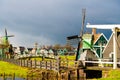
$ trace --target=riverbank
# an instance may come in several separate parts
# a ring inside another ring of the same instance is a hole
[[[31,68],[21,67],[7,62],[1,61],[0,62],[0,76],[3,77],[11,76],[12,78],[19,77],[27,79],[30,78],[36,78],[34,79],[38,78],[43,79],[47,78],[51,76],[53,77],[54,75],[54,78],[58,78],[58,74],[59,75],[57,72],[51,70],[39,69]]]
[[[21,75],[22,75],[26,76],[29,71],[29,69],[24,67],[21,67],[13,64],[7,63],[9,62],[0,61],[0,74],[4,73],[7,74],[15,74],[16,76]]]

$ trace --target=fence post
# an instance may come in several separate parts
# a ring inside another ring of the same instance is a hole
[[[18,65],[18,60],[16,60],[16,65]]]
[[[27,68],[28,66],[28,59],[27,61]]]
[[[47,80],[49,80],[49,73],[47,71]]]
[[[23,65],[25,68],[25,60],[23,60]]]
[[[59,78],[58,73],[58,71],[56,75],[56,80],[60,80],[57,78]]]
[[[50,70],[52,70],[52,61],[50,59]]]
[[[32,68],[32,60],[30,60],[30,68]]]
[[[40,60],[40,68],[42,68],[42,65]]]
[[[79,75],[79,69],[77,69],[77,80],[79,80],[80,76]]]
[[[70,75],[71,77],[71,71],[69,71],[68,74],[68,80],[71,80]]]
[[[59,73],[60,70],[61,62],[61,58],[58,58],[57,61],[57,69]]]
[[[20,67],[20,60],[18,60],[18,64]]]
[[[45,62],[46,64],[46,66],[45,64],[47,70],[47,61]]]
[[[42,72],[42,80],[45,80],[45,72]]]
[[[22,59],[20,59],[20,66],[22,66]]]
[[[34,66],[36,69],[36,59],[34,60],[34,64],[35,66]]]

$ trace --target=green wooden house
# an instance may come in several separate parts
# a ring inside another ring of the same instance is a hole
[[[108,42],[108,41],[104,34],[102,33],[100,34],[94,34],[94,36],[93,40],[94,38],[93,43],[93,47],[98,55],[100,57],[98,58],[103,58],[103,51],[106,46],[106,45]]]
[[[83,38],[82,43],[82,49],[84,53],[84,50],[90,50],[94,52],[97,56],[98,58],[102,58],[103,56],[103,51],[108,41],[104,34],[102,33],[97,34],[95,29],[93,29],[92,32],[92,34],[84,34],[82,38]]]

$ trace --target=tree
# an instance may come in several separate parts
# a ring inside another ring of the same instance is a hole
[[[61,45],[60,44],[56,44],[52,47],[56,50],[61,49]]]
[[[65,48],[69,51],[71,51],[73,48],[71,45],[67,44],[63,46],[64,50]]]

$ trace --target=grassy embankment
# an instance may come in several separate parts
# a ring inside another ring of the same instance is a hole
[[[8,74],[14,74],[14,72],[16,76],[21,75],[22,75],[26,76],[28,71],[28,68],[22,67],[12,64],[11,64],[7,62],[0,61],[0,74],[4,74],[3,73],[10,75]]]
[[[34,76],[37,77],[37,76],[41,76],[42,74],[42,72],[48,73],[48,72],[52,74],[57,74],[55,72],[51,70],[39,69],[35,69],[23,67],[18,66],[7,62],[1,61],[0,62],[0,75],[3,74],[7,75],[11,75],[15,74],[15,76],[20,77]]]
[[[112,69],[108,71],[103,71],[103,76],[102,77],[104,78],[97,79],[93,79],[96,80],[120,80],[120,69],[117,69],[115,70]]]
[[[29,72],[33,71],[28,68],[17,66],[16,65],[1,61],[0,62],[0,75],[2,73],[3,75],[3,73],[7,74],[11,74],[15,73],[16,76],[23,75],[25,76],[29,74],[27,73],[31,73]],[[108,71],[104,71],[103,69],[103,78],[97,79],[92,79],[95,80],[114,80],[112,79],[116,80],[120,80],[120,69],[112,70],[112,69]],[[75,58],[75,56],[61,56],[61,59],[64,60],[68,59],[69,60],[74,60]],[[39,60],[41,60],[41,58],[36,58]],[[51,60],[49,59],[44,59],[47,60]],[[72,64],[74,63],[69,63]]]

